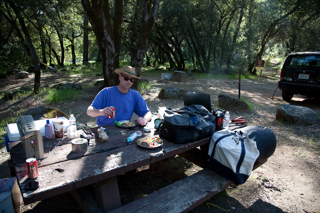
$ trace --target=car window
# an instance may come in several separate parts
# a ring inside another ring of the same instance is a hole
[[[299,67],[301,66],[306,67],[320,67],[320,55],[291,55],[293,56],[289,56],[286,62],[286,66],[290,66]]]

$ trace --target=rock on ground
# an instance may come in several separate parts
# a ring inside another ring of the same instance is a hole
[[[227,110],[236,112],[237,111],[245,112],[249,111],[249,107],[244,101],[237,99],[231,97],[227,95],[220,95],[218,96],[219,106]]]
[[[320,123],[320,119],[316,112],[307,107],[297,106],[287,104],[283,104],[278,107],[276,114],[276,119],[279,120],[283,120],[293,124],[302,125],[307,125],[318,124]]]

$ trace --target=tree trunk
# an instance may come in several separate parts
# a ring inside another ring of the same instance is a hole
[[[48,49],[49,61],[50,59],[49,64],[50,66],[52,63],[52,55],[51,57],[52,48],[51,39],[48,32],[46,28],[44,28],[44,29],[46,33],[47,39],[48,37],[46,44],[48,45]]]
[[[191,56],[193,67],[194,71],[196,68],[195,63],[196,65],[194,58],[192,45],[190,43],[188,39],[186,39],[186,41],[189,47],[189,52],[188,50],[189,56],[190,58]]]
[[[241,25],[243,18],[245,3],[246,2],[242,1],[241,8],[239,16],[238,24],[234,34],[233,39],[231,46],[234,47],[236,47],[236,40],[237,40]],[[231,58],[234,52],[234,49],[233,49],[229,51],[229,53],[227,61],[227,71],[229,72],[230,67],[231,63]]]
[[[146,60],[146,66],[151,66],[150,57],[146,52],[146,58],[147,62]]]
[[[83,64],[89,63],[88,62],[88,48],[89,44],[88,39],[88,19],[86,15],[84,13],[84,23],[83,30],[84,28],[83,44]]]
[[[163,43],[161,39],[158,38],[158,41],[160,42],[154,41],[153,42],[158,45],[158,47],[161,51],[163,53],[167,56],[167,60],[169,61],[170,68],[168,69],[176,68],[177,68],[177,67],[173,59],[172,58],[170,53],[171,49],[167,43]]]
[[[107,87],[116,85],[117,80],[117,76],[114,72],[114,64],[116,52],[115,47],[113,34],[112,29],[112,24],[111,20],[109,0],[102,1],[96,0],[81,0],[84,9],[89,20],[91,24],[96,37],[102,62],[102,67],[103,71],[104,81],[103,87]],[[115,22],[119,20],[114,20]],[[118,10],[115,12],[119,12]]]
[[[144,15],[142,21],[140,33],[136,48],[136,52],[135,57],[131,64],[135,67],[137,75],[140,76],[141,72],[141,66],[142,68],[143,61],[147,47],[147,42],[156,21],[156,17],[159,6],[160,0],[153,0],[153,7],[151,1],[152,0],[146,0],[145,2]]]
[[[132,22],[131,31],[131,63],[133,62],[135,58],[136,52],[135,53],[136,42],[138,39],[138,27],[137,27],[139,19],[138,21],[138,18],[140,13],[141,1],[142,0],[137,0],[136,3],[135,14]]]
[[[64,45],[63,36],[58,30],[57,28],[57,32],[59,39],[61,54],[60,61],[58,62],[59,66],[62,66],[63,68],[64,64],[64,56],[65,58],[64,53],[65,55],[64,50]]]
[[[193,38],[192,34],[189,29],[187,29],[189,36],[189,38],[193,47],[192,50],[193,48],[196,54],[196,61],[198,65],[200,68],[201,72],[204,72],[204,70],[201,60],[198,46],[197,45]]]
[[[75,38],[75,34],[73,30],[71,37],[72,35],[70,42],[71,42],[71,46],[72,60],[72,64],[76,65],[74,64],[76,64],[76,60],[75,47],[75,43],[74,45],[75,41],[74,43]]]
[[[253,31],[252,20],[253,9],[253,5],[252,5],[254,1],[252,0],[249,1],[248,21],[247,36],[247,43],[246,52],[247,56],[248,70],[246,70],[250,73],[251,73],[253,68],[252,65],[252,52],[251,48],[252,44]]]
[[[58,65],[60,65],[60,57],[57,52],[56,52],[54,48],[51,48],[51,50],[55,57],[57,62],[58,62]]]
[[[120,64],[119,63],[120,51],[122,34],[122,30],[121,25],[123,21],[123,0],[118,0],[116,1],[115,2],[115,15],[114,20],[117,20],[115,21],[114,22],[114,29],[113,31],[114,35],[114,39],[115,53],[114,66],[115,68],[119,68]]]
[[[8,15],[4,13],[3,11],[2,16],[4,16],[7,21],[12,25],[15,30],[17,34],[18,38],[19,38],[21,43],[25,43],[27,44],[27,42],[23,36],[21,31],[17,24],[16,20],[13,17],[11,13],[11,10],[7,4],[5,4],[5,6],[7,10]],[[31,52],[28,45],[24,45],[26,47],[26,51],[27,51],[29,55]]]
[[[225,60],[226,62],[224,55],[225,57],[225,53],[227,50],[226,44],[227,36],[229,28],[230,25],[235,13],[238,8],[235,8],[231,13],[229,17],[229,19],[226,25],[223,37],[223,39],[221,47],[220,65],[220,67],[224,67],[225,63]],[[222,71],[225,72],[225,70]]]
[[[42,29],[39,29],[40,36],[41,46],[42,58],[42,62],[45,64],[47,64],[46,51],[46,46],[45,39],[43,34]]]
[[[179,39],[174,33],[170,27],[170,31],[172,36],[168,36],[168,38],[171,42],[173,46],[174,46],[177,53],[175,53],[175,57],[178,69],[179,70],[185,70],[185,66],[184,59],[180,43],[184,40],[182,39],[180,42]]]
[[[25,38],[28,44],[33,60],[33,64],[35,73],[34,92],[36,95],[39,91],[40,87],[40,79],[41,75],[40,68],[40,62],[33,44],[29,33],[24,21],[23,17],[21,15],[20,11],[14,3],[10,1],[9,3],[16,15],[19,21],[22,30],[25,35]]]

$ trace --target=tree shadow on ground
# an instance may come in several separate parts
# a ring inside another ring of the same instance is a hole
[[[190,213],[214,212],[215,213],[224,213],[228,211],[235,213],[250,213],[254,212],[265,213],[283,213],[284,211],[277,207],[267,202],[262,201],[264,200],[259,199],[254,202],[248,207],[243,206],[239,201],[234,198],[227,195],[220,195],[226,192],[221,192],[220,194],[215,196],[202,204],[196,208],[190,211]],[[248,199],[248,203],[250,202]]]

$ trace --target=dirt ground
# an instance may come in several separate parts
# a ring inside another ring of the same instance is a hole
[[[320,212],[320,128],[320,124],[309,126],[298,126],[275,120],[276,109],[282,104],[288,104],[308,107],[320,114],[319,101],[301,96],[294,96],[290,103],[282,101],[280,89],[276,91],[278,78],[262,77],[254,80],[241,80],[241,97],[250,103],[252,110],[248,113],[230,112],[232,119],[243,115],[250,126],[264,126],[269,128],[275,133],[277,140],[277,147],[274,153],[266,163],[253,172],[245,184],[239,185],[231,185],[228,189],[189,212],[197,213],[222,212],[230,209],[230,212],[302,212],[307,213]],[[48,74],[42,74],[42,85],[51,85],[61,82],[80,83],[83,87],[83,93],[77,100],[66,103],[47,105],[41,95],[31,96],[2,103],[0,107],[0,120],[7,118],[21,115],[29,109],[40,106],[45,106],[59,110],[67,114],[74,113],[78,122],[94,126],[96,120],[86,115],[86,109],[100,89],[92,85],[100,78],[98,77],[82,78],[77,75],[69,77],[60,72],[54,75]],[[171,183],[196,172],[201,168],[177,156],[175,158],[150,166],[150,169],[136,173],[132,172],[123,177],[119,177],[119,183],[122,205],[131,202]],[[218,107],[218,95],[226,94],[234,97],[238,97],[238,80],[193,79],[186,83],[170,82],[166,84],[157,82],[160,78],[161,72],[158,76],[146,77],[153,85],[151,91],[143,96],[152,112],[156,112],[158,108],[164,106],[174,108],[183,107],[183,100],[175,100],[159,99],[157,95],[161,88],[170,87],[182,88],[197,91],[203,91],[210,94],[212,103],[216,107]],[[80,212],[79,207],[69,193],[31,204],[22,207],[22,212]],[[22,86],[33,86],[34,75],[30,75],[28,79],[20,80],[10,78],[0,83],[0,92],[18,89]],[[0,178],[10,177],[10,171],[8,165],[9,154],[2,147],[0,167],[1,171]]]

